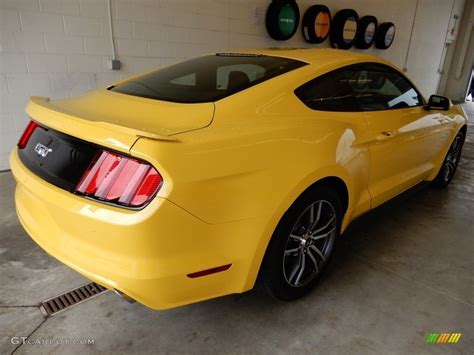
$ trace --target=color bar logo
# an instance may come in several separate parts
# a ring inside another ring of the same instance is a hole
[[[430,344],[437,343],[458,343],[462,335],[462,333],[429,333],[426,339],[426,343]]]

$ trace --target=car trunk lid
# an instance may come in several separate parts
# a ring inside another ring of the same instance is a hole
[[[64,133],[101,145],[122,151],[128,151],[136,140],[141,137],[160,140],[175,140],[174,135],[181,133],[206,127],[212,122],[214,111],[214,103],[181,104],[135,97],[105,90],[97,90],[78,97],[59,100],[51,100],[40,97],[32,97],[27,107],[27,113],[36,121],[46,126]]]

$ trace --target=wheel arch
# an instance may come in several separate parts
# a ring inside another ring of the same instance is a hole
[[[467,122],[464,122],[457,127],[451,131],[452,136],[450,138],[447,142],[445,147],[441,150],[439,155],[435,162],[435,168],[426,179],[426,181],[433,181],[439,172],[442,167],[442,164],[449,149],[452,143],[459,132],[463,132],[464,133],[466,139],[467,131]]]
[[[322,178],[316,181],[298,196],[298,198],[304,194],[314,189],[318,188],[322,186],[326,186],[335,190],[340,198],[344,215],[348,209],[349,201],[349,191],[347,186],[343,179],[339,177],[335,176],[327,176],[329,177]]]
[[[262,261],[271,239],[274,231],[280,221],[286,212],[303,194],[307,193],[313,189],[325,186],[335,189],[341,198],[344,215],[349,211],[351,202],[351,186],[349,181],[349,175],[345,176],[343,168],[338,174],[316,174],[309,177],[303,181],[294,189],[276,211],[274,217],[269,223],[264,233],[261,238],[259,245],[255,252],[253,259],[245,285],[244,290],[251,289],[255,283],[259,272]]]

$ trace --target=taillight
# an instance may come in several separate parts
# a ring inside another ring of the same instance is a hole
[[[150,164],[112,152],[104,151],[100,151],[86,170],[78,184],[75,191],[84,195],[119,205],[130,207],[139,207],[145,205],[154,196],[161,186],[162,182],[162,177]]]
[[[35,129],[40,126],[35,122],[33,121],[30,121],[26,128],[17,144],[17,145],[19,149],[24,149],[35,130]]]

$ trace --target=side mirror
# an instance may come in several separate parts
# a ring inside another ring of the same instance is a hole
[[[450,106],[451,106],[451,102],[449,98],[437,95],[431,95],[429,99],[428,104],[424,106],[425,110],[449,110]]]

